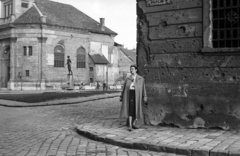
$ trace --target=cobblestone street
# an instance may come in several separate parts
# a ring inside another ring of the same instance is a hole
[[[75,132],[75,127],[82,123],[91,122],[94,120],[101,118],[109,119],[118,118],[120,103],[118,102],[118,98],[112,98],[78,104],[57,106],[36,107],[26,108],[14,108],[0,107],[0,125],[1,123],[0,132],[0,156],[43,156],[47,155],[56,156],[80,156],[84,155],[91,156],[133,156],[176,155],[174,154],[161,153],[128,149],[123,148],[90,140],[81,136]]]

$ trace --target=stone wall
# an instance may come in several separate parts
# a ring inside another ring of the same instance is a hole
[[[204,33],[203,26],[203,11],[204,6],[202,0],[171,0],[168,4],[148,6],[146,0],[137,0],[138,30],[137,62],[139,69],[139,74],[145,77],[148,96],[148,107],[144,109],[145,123],[152,125],[165,125],[186,128],[207,128],[236,129],[240,129],[240,107],[239,88],[240,70],[239,66],[240,56],[232,53],[227,54],[211,53],[202,52],[203,46],[203,37]]]

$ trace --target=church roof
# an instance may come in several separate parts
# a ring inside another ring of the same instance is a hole
[[[77,9],[71,5],[51,1],[47,0],[42,0],[44,1],[36,1],[35,3],[35,7],[34,5],[22,15],[17,19],[13,22],[16,24],[38,24],[42,23],[41,20],[41,16],[46,16],[46,24],[49,25],[61,26],[65,27],[81,29],[87,30],[90,32],[96,33],[105,34],[117,35],[117,33],[104,26],[103,29],[100,24],[100,23],[96,21],[84,13]]]
[[[92,59],[95,64],[109,64],[108,60],[105,58],[106,57],[100,54],[96,53],[93,54],[89,53],[90,58]]]

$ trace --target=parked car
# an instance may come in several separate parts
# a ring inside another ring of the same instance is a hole
[[[117,84],[119,85],[114,84],[112,85],[111,86],[110,84],[109,89],[122,89],[122,85]]]
[[[88,90],[96,89],[96,88],[95,84],[91,83],[89,84],[84,85],[83,89]]]

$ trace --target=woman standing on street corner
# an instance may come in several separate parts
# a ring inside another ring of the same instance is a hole
[[[123,88],[121,93],[120,100],[122,103],[120,114],[120,117],[123,118],[128,118],[129,127],[128,130],[131,131],[134,129],[136,129],[139,127],[136,127],[136,120],[138,119],[142,119],[143,117],[142,106],[144,102],[145,106],[147,105],[147,96],[145,87],[145,83],[144,78],[137,74],[137,66],[135,65],[131,65],[130,67],[130,71],[131,75],[126,78],[123,85]]]

